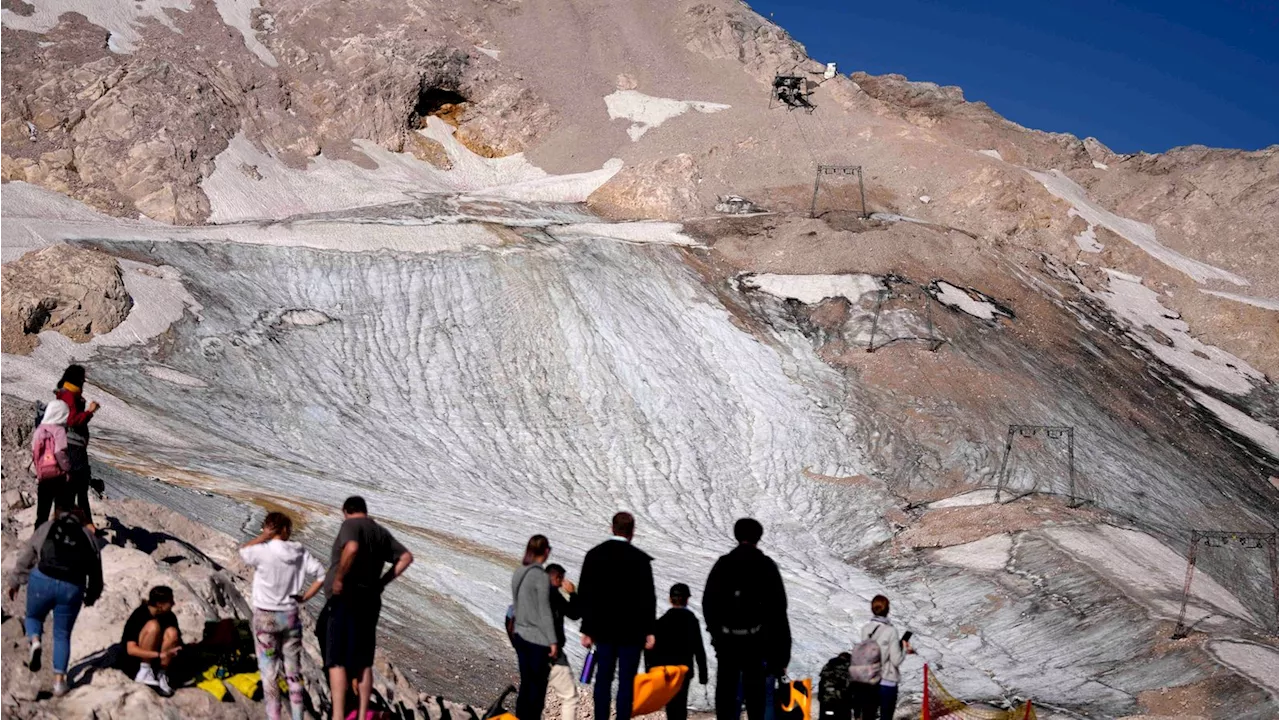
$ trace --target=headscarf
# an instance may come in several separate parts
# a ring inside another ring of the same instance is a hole
[[[69,417],[69,409],[65,402],[61,400],[53,400],[46,408],[41,424],[56,425],[65,425]]]

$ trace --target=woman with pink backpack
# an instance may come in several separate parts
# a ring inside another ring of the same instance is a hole
[[[35,527],[39,527],[47,521],[56,501],[68,493],[71,465],[67,450],[66,422],[69,416],[69,407],[61,400],[54,400],[47,406],[41,422],[35,430],[32,440],[33,466],[38,483]]]

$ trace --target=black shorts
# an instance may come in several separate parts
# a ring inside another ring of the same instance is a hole
[[[343,667],[352,675],[372,666],[376,642],[376,631],[381,609],[380,596],[343,595],[331,597],[325,606],[317,623],[317,634],[322,653],[324,668]]]

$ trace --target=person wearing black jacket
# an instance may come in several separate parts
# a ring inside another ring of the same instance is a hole
[[[791,642],[785,590],[777,565],[756,547],[764,531],[759,522],[748,517],[735,522],[734,535],[740,545],[717,561],[707,579],[703,603],[704,615],[718,661],[716,697],[717,720],[738,720],[744,701],[749,720],[764,720],[766,708],[772,704],[772,693],[775,680],[784,674],[790,660]]]
[[[688,713],[688,691],[696,661],[699,683],[705,686],[708,681],[707,663],[700,624],[695,614],[686,607],[690,597],[690,589],[685,583],[677,583],[668,591],[672,608],[656,621],[654,648],[645,654],[646,669],[663,666],[687,666],[690,670],[681,688],[665,708],[668,720],[686,720]]]
[[[567,578],[565,568],[557,564],[551,564],[546,567],[552,590],[550,598],[553,620],[559,651],[552,664],[549,680],[549,688],[561,699],[561,720],[575,720],[577,704],[577,684],[566,653],[564,623],[565,617],[576,620],[581,618],[579,597],[574,583]]]
[[[634,693],[634,678],[638,671],[642,649],[653,649],[656,599],[650,556],[631,545],[635,522],[631,513],[618,512],[612,520],[613,537],[590,550],[584,559],[578,596],[582,612],[582,645],[594,649],[596,670],[594,704],[595,718],[609,718],[613,682],[616,674],[618,685],[616,697],[616,720],[630,720]]]

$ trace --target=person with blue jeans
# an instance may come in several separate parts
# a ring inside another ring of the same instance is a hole
[[[27,585],[25,629],[29,642],[28,668],[33,672],[40,670],[42,650],[41,638],[45,619],[51,611],[54,617],[53,642],[54,696],[62,697],[69,689],[67,671],[70,659],[71,634],[82,605],[92,606],[100,596],[103,588],[101,559],[90,522],[83,511],[62,505],[54,519],[39,526],[20,552],[14,568],[5,580],[10,600],[14,598],[20,586]]]
[[[616,720],[630,720],[633,706],[634,680],[639,668],[642,652],[653,649],[656,608],[656,598],[650,556],[631,545],[636,521],[630,513],[618,512],[612,520],[613,537],[590,550],[584,558],[578,592],[582,615],[582,646],[595,649],[594,717],[609,719],[615,676],[618,683],[616,698]]]
[[[874,640],[880,648],[881,664],[880,681],[878,686],[863,686],[859,698],[855,698],[855,715],[861,720],[893,720],[898,698],[899,667],[906,655],[915,653],[909,642],[901,638],[897,629],[889,622],[890,601],[885,595],[876,595],[871,601],[872,618],[862,629],[859,641]]]

